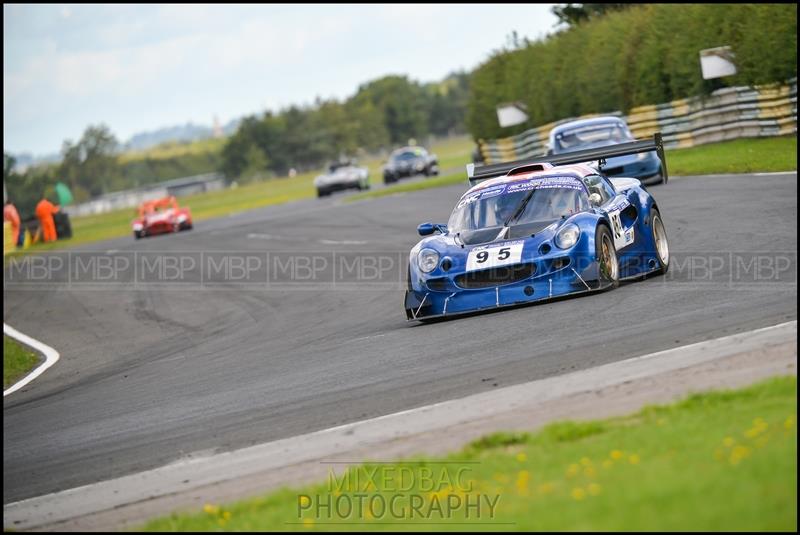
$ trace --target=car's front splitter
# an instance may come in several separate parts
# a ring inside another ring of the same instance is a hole
[[[453,316],[538,302],[605,289],[610,286],[611,282],[583,276],[569,267],[548,276],[533,277],[518,282],[479,289],[462,289],[451,292],[408,290],[405,296],[405,309],[408,320],[414,320]]]

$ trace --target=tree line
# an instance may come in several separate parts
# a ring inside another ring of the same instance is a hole
[[[222,156],[222,170],[226,176],[244,179],[265,174],[284,174],[293,168],[300,171],[318,168],[326,161],[363,152],[385,150],[408,143],[408,139],[421,139],[431,135],[440,136],[465,132],[464,118],[468,93],[468,74],[463,72],[450,75],[440,82],[423,84],[411,80],[405,76],[386,76],[361,85],[353,96],[343,101],[318,99],[313,105],[305,107],[292,106],[278,113],[268,111],[262,114],[246,117],[224,148]]]
[[[495,52],[471,73],[466,122],[469,131],[476,140],[506,137],[555,120],[587,114],[619,110],[625,112],[639,105],[656,104],[691,96],[703,96],[720,87],[764,84],[783,82],[797,75],[797,4],[569,4],[553,10],[566,27],[545,39],[535,42],[515,42]],[[711,80],[703,80],[698,51],[724,45],[731,46],[738,72],[735,76]],[[512,127],[500,128],[496,114],[496,105],[508,102],[523,102],[528,109],[529,122]]]

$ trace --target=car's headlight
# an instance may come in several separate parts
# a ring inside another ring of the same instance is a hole
[[[180,224],[180,222],[184,222],[187,218],[185,214],[181,214],[177,216],[177,220]]]
[[[134,223],[133,226],[133,230],[139,231],[137,230],[142,230],[143,226],[141,223]]]
[[[433,249],[425,248],[420,251],[417,260],[418,265],[421,271],[425,273],[429,273],[435,269],[439,260],[439,253]]]
[[[562,249],[568,249],[576,244],[580,236],[580,230],[577,225],[571,223],[564,226],[556,235],[555,242],[558,247]]]
[[[649,153],[645,152],[643,152],[637,154],[637,159],[640,161],[647,159],[649,157]]]

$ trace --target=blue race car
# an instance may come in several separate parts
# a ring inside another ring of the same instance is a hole
[[[549,133],[549,150],[548,155],[561,155],[575,151],[601,147],[627,142],[634,139],[627,125],[622,119],[612,116],[606,116],[568,122],[554,127]],[[657,184],[664,181],[664,175],[661,163],[656,153],[652,152],[632,154],[608,159],[602,170],[606,176],[621,176],[637,178],[646,185]]]
[[[668,271],[670,259],[666,231],[656,202],[636,178],[609,178],[584,162],[656,150],[666,172],[661,136],[656,134],[653,142],[642,141],[552,157],[550,162],[525,161],[468,168],[472,188],[461,196],[446,225],[426,223],[419,225],[418,233],[425,237],[410,251],[405,307],[408,320],[424,320],[545,300],[617,287],[620,281]]]

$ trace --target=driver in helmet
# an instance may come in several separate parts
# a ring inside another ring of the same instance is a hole
[[[522,201],[530,192],[530,190],[524,190],[511,194],[499,195],[495,202],[495,212],[498,225],[502,225],[512,217],[519,208]]]

